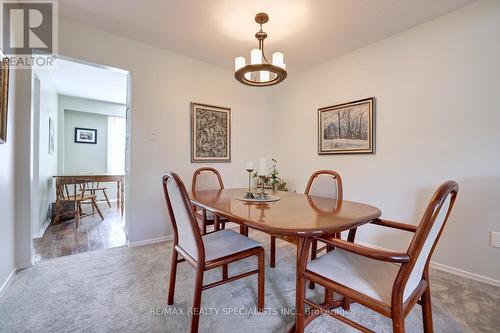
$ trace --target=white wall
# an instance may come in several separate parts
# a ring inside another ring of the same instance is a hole
[[[61,174],[69,173],[64,164],[65,158],[65,143],[74,141],[65,141],[66,137],[65,130],[65,110],[72,111],[78,111],[84,113],[96,114],[125,117],[126,115],[126,105],[101,101],[78,97],[62,95],[59,95],[59,140],[58,145],[61,153],[59,156],[58,169]],[[99,172],[106,173],[106,170]],[[72,131],[70,135],[75,135]]]
[[[38,200],[33,200],[33,235],[37,237],[42,237],[41,231],[50,218],[50,206],[55,200],[55,186],[53,176],[58,175],[58,149],[57,145],[58,123],[58,95],[47,72],[42,70],[34,70],[36,77],[39,81],[40,92],[33,92],[35,97],[39,93],[39,104],[34,100],[33,117],[34,115],[34,139],[35,145],[33,154],[37,156],[34,160],[34,164],[38,166],[38,173],[34,177],[38,184],[33,190],[38,192]],[[54,150],[53,154],[49,154],[49,118],[53,119],[54,129]]]
[[[31,114],[31,70],[10,70],[8,121],[8,134],[7,143],[0,145],[0,160],[2,164],[0,171],[0,210],[1,214],[0,223],[0,294],[15,270],[27,267],[31,264],[31,210],[27,208],[26,202],[30,202],[30,166]]]
[[[86,174],[107,174],[107,147],[108,139],[107,135],[108,117],[103,115],[76,111],[64,110],[64,167],[63,174],[71,175]],[[97,130],[97,144],[91,144],[75,143],[74,136],[75,128],[88,128]]]
[[[34,131],[34,118],[32,112],[32,69],[23,69],[21,70],[11,70],[11,73],[15,72],[15,106],[12,108],[15,114],[15,135],[14,139],[15,145],[15,194],[14,198],[15,210],[15,252],[16,264],[18,269],[26,268],[31,266],[32,252],[32,210],[31,203],[37,193],[36,191],[31,191],[34,175],[32,162],[34,151],[37,141],[32,135]]]
[[[246,186],[245,162],[250,159],[256,161],[262,156],[271,157],[272,148],[270,143],[272,124],[270,90],[246,87],[237,82],[232,71],[125,38],[113,35],[66,20],[60,20],[60,53],[65,56],[114,67],[130,71],[132,76],[131,119],[130,143],[131,157],[127,189],[127,213],[128,235],[131,243],[171,235],[171,227],[167,217],[162,190],[161,177],[168,169],[178,172],[188,186],[194,170],[202,164],[190,164],[190,133],[189,111],[190,101],[232,107],[232,164],[212,164],[219,168],[228,186]],[[157,142],[148,140],[152,131],[158,134]]]
[[[0,172],[0,213],[1,211],[0,225],[0,293],[4,283],[15,269],[17,265],[15,255],[15,206],[14,202],[15,188],[15,154],[14,150],[15,144],[15,137],[14,118],[16,114],[14,95],[14,88],[16,84],[16,72],[10,72],[10,82],[8,112],[8,118],[7,139],[6,143],[0,145],[0,159],[1,163]]]
[[[481,1],[392,37],[290,77],[285,83],[279,86],[274,97],[274,119],[273,152],[282,165],[282,175],[290,180],[291,187],[303,192],[308,176],[315,170],[325,168],[337,170],[343,177],[345,188],[345,198],[370,203],[381,208],[384,217],[416,224],[433,192],[439,184],[448,179],[457,179],[461,187],[456,207],[432,261],[495,279],[500,280],[500,249],[489,247],[490,230],[500,231],[500,155],[498,151],[500,144],[500,115],[497,98],[500,92],[500,42],[500,1]],[[376,155],[317,155],[317,108],[372,96],[376,96]],[[408,239],[398,233],[367,226],[359,235],[359,240],[394,248],[405,248]]]

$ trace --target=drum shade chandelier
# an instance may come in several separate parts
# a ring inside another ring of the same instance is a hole
[[[272,58],[272,63],[269,63],[264,52],[264,41],[268,34],[262,30],[262,25],[269,21],[269,16],[265,13],[258,13],[255,17],[255,21],[260,25],[260,29],[255,35],[258,41],[258,49],[252,49],[251,51],[250,64],[246,65],[245,57],[241,56],[235,58],[235,78],[242,83],[246,85],[259,87],[275,85],[283,81],[287,76],[286,66],[284,63],[284,55],[280,52],[273,53]]]

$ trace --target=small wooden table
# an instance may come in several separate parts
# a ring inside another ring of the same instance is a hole
[[[124,211],[124,206],[125,202],[124,193],[124,185],[125,175],[110,175],[100,174],[102,175],[94,174],[87,175],[62,175],[54,176],[54,178],[65,179],[79,179],[84,180],[90,182],[97,182],[101,183],[108,182],[117,182],[117,205],[118,209],[121,209],[121,214],[123,217]]]
[[[235,198],[239,194],[246,193],[247,189],[225,189],[221,190],[204,190],[191,193],[191,203],[215,214],[215,229],[219,228],[218,218],[222,216],[235,223],[273,235],[293,241],[297,246],[297,268],[299,259],[306,250],[304,244],[307,237],[313,236],[327,236],[352,229],[375,220],[381,216],[381,211],[377,208],[366,204],[342,200],[337,200],[287,192],[273,192],[272,194],[280,196],[281,200],[269,203],[250,203],[241,201]],[[304,286],[299,285],[297,278],[296,291],[303,291]],[[301,313],[304,309],[295,309]]]

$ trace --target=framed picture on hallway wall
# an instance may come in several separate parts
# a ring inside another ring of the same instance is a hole
[[[75,128],[75,138],[74,142],[76,143],[91,144],[97,144],[97,129],[79,128]]]
[[[318,155],[335,154],[375,154],[375,129],[374,125],[375,105],[375,97],[322,108],[318,110]]]
[[[5,53],[0,48],[0,144],[7,142],[7,134],[8,112],[8,105],[9,83],[9,59]]]
[[[229,108],[191,102],[191,163],[203,163],[212,162],[216,163],[227,162],[231,162],[231,109]]]

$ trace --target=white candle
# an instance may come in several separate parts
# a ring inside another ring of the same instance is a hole
[[[235,71],[237,71],[246,65],[246,61],[244,57],[240,56],[235,58]]]
[[[268,174],[267,167],[267,163],[265,158],[261,158],[260,161],[260,163],[258,171],[258,176],[267,176]]]
[[[274,52],[272,56],[272,61],[273,65],[283,68],[285,68],[284,65],[284,57],[283,53],[279,52]]]
[[[262,51],[259,49],[252,49],[251,52],[251,63],[252,65],[257,64],[261,64],[262,62]]]
[[[252,161],[248,161],[246,164],[246,169],[248,170],[252,170],[254,169],[254,165]]]

